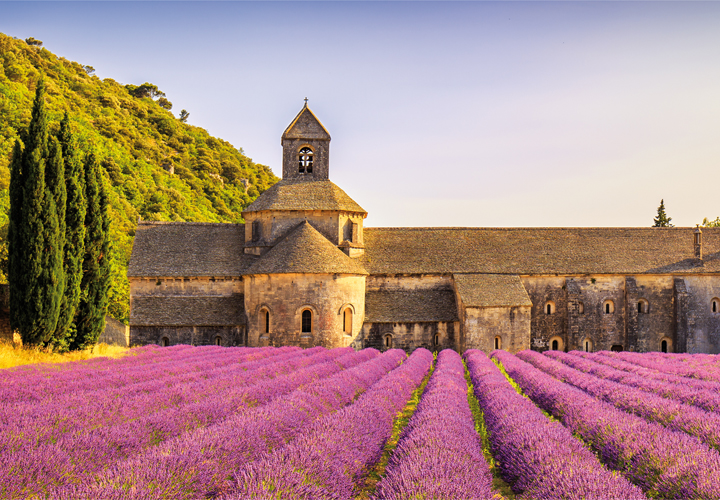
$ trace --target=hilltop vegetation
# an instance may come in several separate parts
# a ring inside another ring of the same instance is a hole
[[[242,222],[241,211],[260,194],[278,180],[268,166],[256,164],[239,149],[226,141],[213,137],[204,129],[187,124],[187,113],[174,116],[169,98],[152,83],[124,84],[95,76],[93,68],[55,55],[43,47],[41,42],[31,38],[25,41],[0,34],[0,281],[6,281],[9,166],[10,156],[19,131],[29,123],[33,96],[40,76],[45,75],[48,115],[51,122],[59,123],[65,110],[70,113],[72,127],[83,150],[94,150],[101,159],[103,175],[110,203],[112,251],[112,282],[109,314],[127,323],[129,311],[129,293],[126,272],[138,219],[166,221]]]

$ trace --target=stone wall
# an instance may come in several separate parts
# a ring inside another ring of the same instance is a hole
[[[249,276],[245,277],[245,308],[248,318],[249,346],[282,345],[295,345],[304,347],[323,346],[330,348],[349,346],[360,340],[363,320],[365,313],[365,276],[345,275],[300,274],[281,274]],[[312,330],[309,334],[301,332],[302,311],[306,309],[312,310]],[[352,310],[352,324],[351,333],[344,333],[343,328],[343,312],[346,308]],[[269,332],[265,331],[265,311],[270,313]]]
[[[149,344],[168,345],[184,344],[197,346],[202,345],[214,345],[218,343],[224,346],[241,346],[246,345],[245,327],[239,326],[165,326],[132,326],[132,345],[145,345]]]
[[[363,217],[360,215],[337,211],[262,211],[264,212],[246,212],[245,236],[246,250],[251,251],[257,246],[261,248],[269,249],[284,237],[302,221],[308,220],[313,227],[335,245],[339,245],[353,235],[352,224],[356,223],[355,240],[351,242],[362,247],[363,243]],[[252,228],[259,228],[260,234],[254,236]],[[350,230],[347,229],[350,223]]]
[[[487,353],[495,349],[495,338],[499,337],[501,349],[514,353],[526,349],[530,349],[531,315],[531,307],[485,307],[479,308],[464,308],[462,320],[464,345],[461,349],[480,349]]]
[[[674,311],[674,281],[672,276],[642,276],[626,277],[627,329],[627,344],[626,349],[639,352],[661,351],[661,341],[665,338],[668,342],[668,351],[673,352],[676,345]],[[642,301],[642,308],[637,306]]]
[[[156,278],[130,278],[130,296],[149,296],[198,296],[202,295],[215,296],[227,296],[243,293],[244,287],[241,277],[158,277]]]
[[[106,316],[105,321],[105,327],[98,340],[99,343],[103,343],[111,345],[118,345],[124,347],[128,347],[130,344],[130,334],[129,327],[113,318]]]
[[[386,350],[390,348],[398,348],[411,352],[415,349],[422,347],[430,350],[453,349],[458,350],[458,344],[459,322],[416,322],[414,323],[365,323],[362,328],[362,348],[372,347],[381,350]],[[386,338],[390,334],[390,347],[386,345]]]
[[[687,303],[684,309],[685,316],[686,340],[685,352],[692,353],[705,353],[716,354],[720,353],[720,307],[717,312],[712,312],[712,300],[720,298],[720,284],[716,278],[711,276],[693,276],[681,278],[685,286]]]

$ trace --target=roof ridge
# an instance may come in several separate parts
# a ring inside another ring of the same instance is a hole
[[[190,221],[192,222],[176,221],[148,221],[140,220],[138,222],[138,226],[143,225],[172,225],[195,226],[244,226],[244,223],[218,222],[198,222]]]

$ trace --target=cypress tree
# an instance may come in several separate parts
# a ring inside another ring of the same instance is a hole
[[[67,112],[61,122],[58,138],[61,144],[65,169],[65,192],[66,200],[64,218],[65,243],[64,250],[64,263],[65,285],[57,328],[54,336],[60,348],[65,349],[74,343],[75,331],[73,322],[81,296],[82,266],[85,250],[85,229],[86,203],[84,191],[85,184],[83,163],[80,158],[76,141],[71,129]]]
[[[671,223],[672,219],[667,216],[664,205],[664,201],[665,200],[661,199],[661,203],[657,211],[657,215],[654,219],[653,227],[675,227]]]
[[[96,343],[104,327],[108,304],[108,294],[110,273],[109,250],[109,218],[107,210],[107,198],[96,154],[90,153],[85,163],[85,180],[87,209],[85,223],[86,229],[84,254],[81,298],[75,320],[76,336],[70,348],[81,349],[89,347]]]
[[[22,285],[22,280],[25,275],[24,270],[23,245],[22,241],[24,182],[22,168],[23,158],[23,148],[22,143],[20,139],[15,142],[10,170],[9,200],[10,206],[8,232],[8,264],[9,300],[10,323],[13,330],[19,330],[24,323],[25,303],[24,287]]]
[[[11,283],[11,326],[18,330],[24,343],[31,344],[43,344],[49,341],[57,325],[62,281],[61,274],[60,231],[53,191],[48,188],[45,177],[49,154],[48,143],[47,118],[44,105],[45,85],[42,79],[38,82],[30,123],[23,139],[25,147],[19,155],[20,147],[16,144],[12,170],[17,178],[11,181],[11,221],[9,229],[9,272]],[[54,147],[51,163],[57,160],[58,147]]]

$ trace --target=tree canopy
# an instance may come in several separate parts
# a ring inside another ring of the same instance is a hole
[[[668,217],[666,213],[663,199],[661,199],[661,203],[657,210],[657,215],[654,219],[653,227],[675,227],[671,224],[672,218]]]
[[[70,112],[69,126],[81,150],[94,150],[101,164],[99,169],[109,202],[110,232],[112,247],[110,258],[109,315],[127,323],[129,311],[129,288],[126,272],[138,219],[164,221],[243,222],[241,211],[260,194],[278,180],[269,167],[255,163],[238,148],[224,140],[213,137],[205,130],[188,124],[160,105],[159,99],[166,96],[153,84],[147,82],[139,86],[123,85],[109,78],[103,80],[94,75],[91,67],[56,56],[45,48],[0,34],[0,282],[6,282],[10,162],[18,131],[29,125],[34,94],[41,73],[45,73],[47,114],[52,127],[57,127],[66,111]],[[169,165],[174,167],[174,175],[164,168]]]

